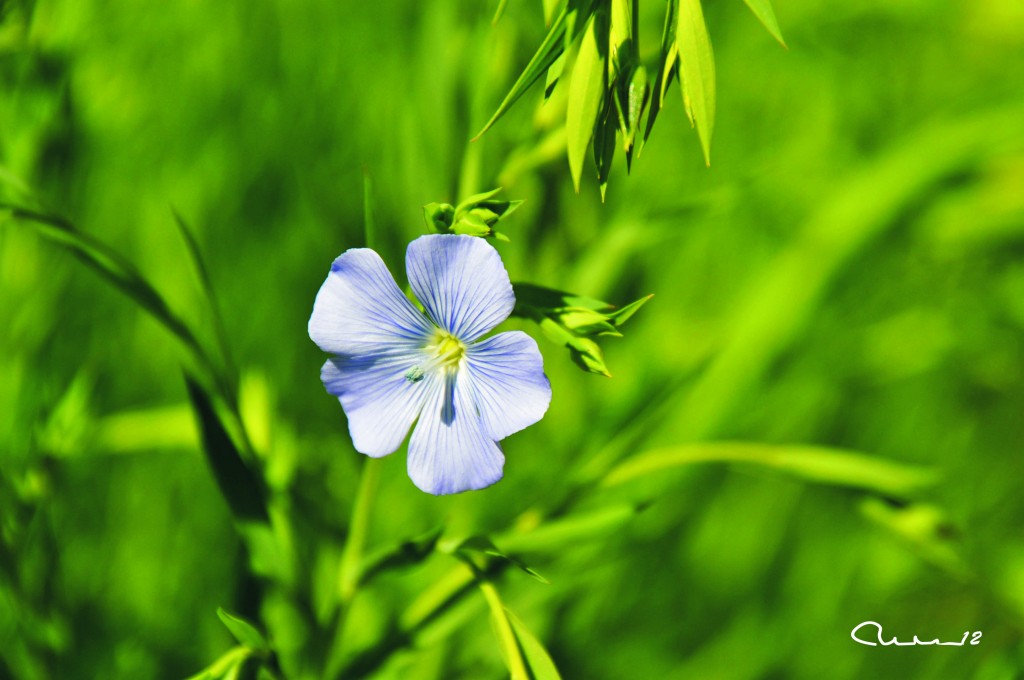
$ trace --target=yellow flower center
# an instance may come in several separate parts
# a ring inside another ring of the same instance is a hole
[[[426,348],[432,353],[437,366],[447,369],[456,367],[465,355],[467,347],[458,338],[444,330],[438,329],[434,334],[431,342]]]

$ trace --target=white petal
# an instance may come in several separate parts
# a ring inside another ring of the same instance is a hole
[[[327,391],[338,397],[348,419],[350,433],[356,450],[373,457],[380,457],[391,453],[399,447],[422,408],[428,393],[426,380],[412,381],[410,372],[422,359],[422,355],[406,352],[394,352],[371,357],[340,357],[329,360],[324,364],[321,376]]]
[[[417,346],[433,330],[431,324],[409,301],[402,293],[379,255],[371,249],[349,249],[336,259],[326,280],[318,292],[308,326],[309,336],[323,351],[345,355],[372,355],[384,349]]]
[[[436,234],[421,237],[413,241],[407,249],[406,266],[411,288],[434,322],[464,342],[470,342],[492,329],[508,317],[514,306],[515,300],[509,277],[496,250],[481,238],[464,235]]]
[[[517,330],[496,335],[469,347],[466,364],[476,405],[487,435],[494,440],[500,440],[539,421],[547,411],[551,400],[551,386],[543,370],[543,359],[535,341],[525,333]]]
[[[450,494],[487,487],[502,478],[504,457],[500,446],[485,434],[482,423],[472,402],[472,395],[466,384],[467,375],[464,370],[455,374],[435,373],[429,377],[430,393],[410,440],[408,459],[408,473],[414,484],[422,490],[435,495]]]

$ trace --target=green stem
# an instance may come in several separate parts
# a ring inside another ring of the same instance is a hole
[[[341,560],[338,585],[339,598],[343,606],[347,606],[353,598],[358,588],[362,555],[368,529],[373,502],[379,482],[381,461],[374,458],[367,458],[364,464],[350,522],[349,533]]]
[[[338,576],[338,596],[340,607],[327,665],[327,676],[331,677],[341,660],[342,644],[348,612],[359,587],[363,552],[367,536],[373,503],[379,483],[382,460],[368,457],[364,463],[350,521],[349,532],[342,555]]]

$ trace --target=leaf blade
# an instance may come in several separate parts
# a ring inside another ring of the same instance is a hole
[[[769,0],[744,0],[745,3],[752,12],[782,47],[787,48],[771,4]]]
[[[601,34],[605,32],[604,11],[598,10],[590,18],[584,30],[579,52],[573,68],[570,86],[566,123],[568,160],[575,190],[579,194],[583,166],[588,146],[593,135],[603,97],[606,89],[607,67],[606,62],[607,50],[603,55],[601,49]]]
[[[564,51],[564,45],[563,38],[565,34],[567,10],[564,6],[552,25],[544,40],[495,112],[481,130],[472,138],[472,142],[478,139],[491,128],[532,85],[539,79]]]
[[[683,88],[684,104],[691,113],[702,147],[706,164],[710,166],[710,145],[713,131],[716,103],[715,68],[713,53],[702,10],[700,0],[679,0],[676,33],[676,41],[679,51],[679,63]]]
[[[691,444],[652,450],[623,462],[608,474],[602,484],[607,487],[615,486],[640,477],[690,465],[710,463],[753,464],[772,469],[809,482],[850,488],[897,497],[910,497],[934,483],[934,472],[926,468],[920,468],[866,455],[858,452],[811,446],[783,446],[736,442],[718,442]]]
[[[561,677],[550,655],[544,646],[512,611],[506,608],[506,614],[529,666],[534,680],[561,680]]]
[[[248,648],[254,650],[268,652],[270,648],[264,636],[253,624],[242,617],[229,613],[223,607],[218,607],[217,616],[239,643]]]
[[[269,520],[262,489],[255,475],[243,460],[228,431],[217,412],[212,399],[205,389],[191,377],[186,374],[185,379],[188,396],[197,419],[204,452],[218,485],[235,519],[239,521],[268,525]]]

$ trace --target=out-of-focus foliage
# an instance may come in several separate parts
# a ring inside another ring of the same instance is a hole
[[[619,137],[630,168],[635,146],[638,155],[665,103],[665,92],[676,76],[679,80],[687,117],[700,137],[704,159],[710,165],[710,148],[716,108],[716,90],[714,57],[700,0],[666,0],[660,54],[654,66],[655,80],[650,85],[640,40],[640,0],[558,0],[545,2],[545,13],[549,28],[546,36],[478,137],[489,129],[546,73],[545,99],[549,98],[561,80],[569,80],[566,119],[566,143],[570,170],[578,193],[587,150],[592,149],[603,201]],[[781,45],[785,45],[769,0],[746,0],[749,7]]]
[[[492,6],[468,0],[375,3],[0,1],[0,202],[67,219],[81,232],[119,253],[180,318],[232,388],[222,390],[168,327],[22,220],[0,211],[0,678],[186,677],[218,665],[273,677],[318,678],[326,665],[348,678],[499,678],[514,672],[570,678],[1013,678],[1024,672],[1024,497],[1019,492],[1024,466],[1024,80],[1024,13],[1014,0],[829,4],[800,0],[773,3],[789,49],[782,50],[741,2],[704,3],[702,14],[716,51],[715,164],[707,168],[679,97],[668,97],[640,164],[607,166],[616,188],[603,206],[595,190],[577,196],[566,168],[568,87],[529,91],[480,139],[470,144],[546,36],[542,3],[509,3],[495,25]],[[377,248],[398,272],[406,243],[424,230],[421,206],[499,187],[525,203],[515,212],[512,243],[498,244],[512,279],[620,303],[657,293],[623,337],[605,345],[614,380],[584,374],[558,349],[544,351],[555,397],[543,422],[505,441],[506,477],[488,491],[434,499],[410,485],[402,451],[378,462],[372,495],[337,405],[318,382],[322,356],[305,335],[313,297],[336,254],[364,243],[363,171],[373,178]],[[247,468],[257,470],[268,522],[238,521],[205,457],[216,422]],[[965,630],[985,632],[978,647],[877,649],[852,643],[848,632],[865,619],[883,622],[887,635],[958,640]],[[369,502],[364,549],[340,569],[359,489]],[[643,37],[663,34],[665,5],[644,2],[634,23]],[[217,300],[213,306],[174,215],[189,224]],[[205,393],[213,417],[198,428],[191,407]],[[218,307],[231,366],[218,350]],[[749,3],[766,25],[765,3]],[[181,367],[197,380],[190,394]]]

